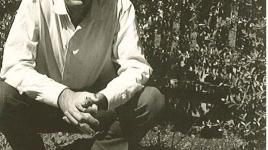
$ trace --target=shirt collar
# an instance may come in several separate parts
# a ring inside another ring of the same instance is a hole
[[[61,15],[67,15],[68,14],[64,0],[53,0],[53,8],[55,13]]]

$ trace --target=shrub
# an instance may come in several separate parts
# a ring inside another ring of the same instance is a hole
[[[174,123],[176,129],[186,132],[193,125],[198,125],[202,127],[201,135],[204,135],[207,129],[216,129],[220,132],[226,131],[232,131],[249,142],[244,148],[251,149],[265,146],[265,106],[266,102],[265,91],[266,91],[265,80],[265,2],[258,0],[254,1],[246,0],[229,0],[225,1],[219,0],[182,0],[178,1],[174,0],[159,0],[133,1],[137,9],[138,23],[141,30],[141,41],[146,51],[147,57],[155,71],[153,76],[152,83],[161,89],[168,98],[167,121]]]

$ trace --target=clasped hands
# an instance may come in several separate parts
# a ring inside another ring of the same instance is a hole
[[[100,106],[97,104],[103,104],[108,103],[106,97],[102,94],[97,94],[86,92],[75,92],[69,89],[65,89],[61,94],[59,97],[58,101],[58,105],[64,114],[63,120],[78,127],[81,130],[86,133],[94,133],[95,131],[96,130],[93,130],[98,128],[100,124],[99,122],[94,116],[97,112]]]

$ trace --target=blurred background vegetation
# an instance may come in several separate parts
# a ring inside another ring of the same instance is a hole
[[[171,127],[173,131],[178,131],[187,135],[198,135],[202,137],[209,138],[221,137],[227,134],[233,134],[246,141],[240,148],[243,149],[265,149],[266,115],[266,107],[265,50],[266,46],[265,39],[266,24],[265,17],[266,10],[265,5],[266,0],[148,0],[144,1],[140,0],[131,0],[135,6],[138,25],[140,32],[141,42],[145,50],[147,59],[154,69],[153,77],[149,83],[161,89],[166,96],[167,104],[166,111],[161,120],[158,126],[154,129],[160,139],[161,133],[165,132],[167,126]],[[2,56],[4,44],[19,4],[20,3],[14,0],[0,0],[0,58]]]

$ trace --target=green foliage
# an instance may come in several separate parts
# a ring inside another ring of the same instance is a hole
[[[132,0],[137,10],[138,26],[140,30],[141,42],[145,50],[146,57],[154,69],[153,77],[150,83],[162,90],[167,98],[167,109],[165,118],[167,122],[174,124],[174,130],[179,130],[185,133],[196,132],[205,137],[218,136],[226,132],[232,132],[247,140],[248,143],[241,148],[248,149],[264,148],[265,144],[265,109],[266,99],[265,95],[266,91],[265,70],[265,28],[266,24],[265,19],[265,0],[148,0],[144,1],[136,0]],[[3,47],[18,4],[13,0],[0,0],[0,56],[2,52],[1,47]],[[219,134],[213,135],[208,131],[218,131]]]
[[[7,37],[12,23],[14,18],[15,12],[17,8],[19,3],[14,0],[0,0],[0,69],[2,65],[2,63],[3,47]]]
[[[139,28],[141,29],[141,41],[146,51],[147,58],[154,69],[152,84],[158,87],[165,93],[168,103],[167,120],[175,124],[175,129],[186,132],[191,130],[191,126],[196,125],[201,126],[201,135],[206,136],[219,136],[206,133],[206,130],[217,130],[221,135],[225,130],[232,131],[248,141],[244,148],[247,149],[254,149],[258,145],[265,146],[264,142],[265,138],[265,109],[266,99],[265,94],[266,90],[265,83],[265,2],[260,0],[253,1],[249,0],[192,0],[151,0],[143,1],[133,0],[137,10]]]

